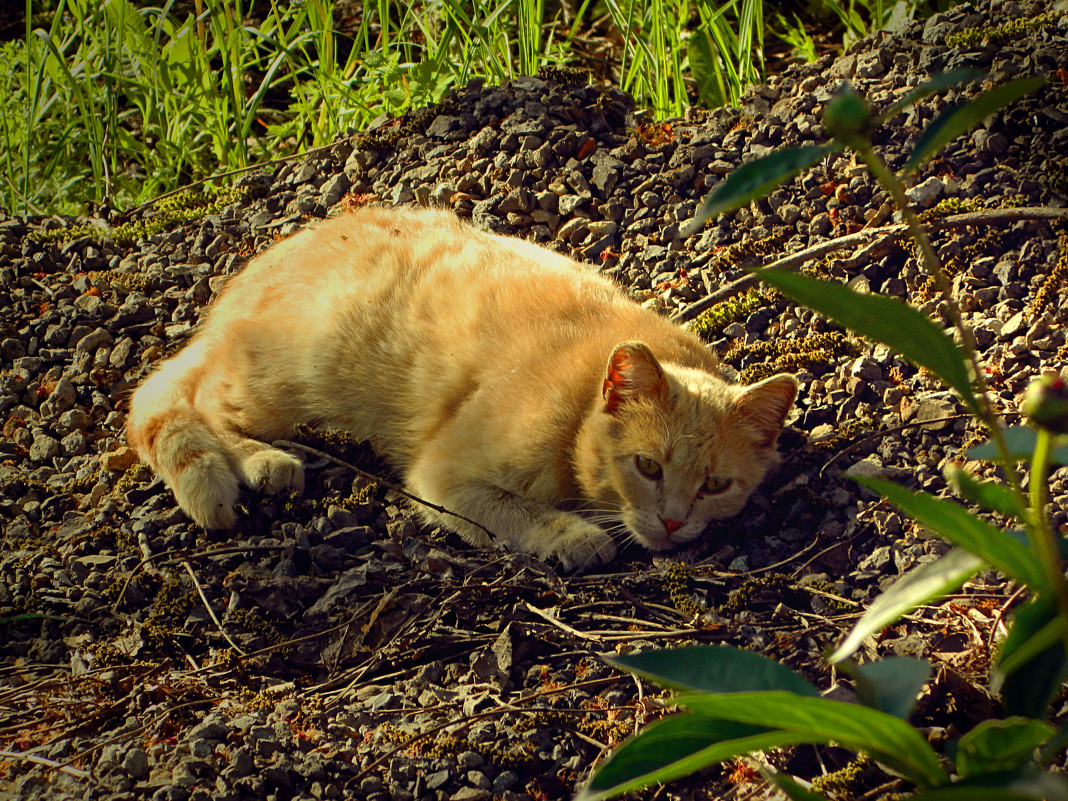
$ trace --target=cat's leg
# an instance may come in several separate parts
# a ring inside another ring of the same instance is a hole
[[[455,514],[443,513],[417,503],[418,514],[430,524],[443,526],[458,533],[471,543],[485,547],[496,540],[543,558],[557,558],[565,570],[582,569],[610,561],[616,555],[616,547],[610,535],[598,526],[580,516],[478,481],[454,480],[451,471],[433,469],[432,465],[416,463],[406,476],[408,488],[413,494]]]
[[[131,405],[127,425],[127,438],[141,456],[164,480],[173,491],[179,505],[197,523],[208,529],[231,528],[235,521],[234,506],[239,494],[239,482],[225,448],[203,419],[181,394],[170,391],[167,374],[157,373],[139,388]]]
[[[165,481],[174,493],[179,505],[195,522],[208,529],[229,529],[237,522],[234,507],[239,495],[239,485],[244,484],[255,490],[272,493],[287,489],[302,490],[304,481],[303,466],[298,458],[263,443],[232,431],[234,423],[220,411],[228,395],[216,387],[198,393],[206,382],[225,372],[216,360],[210,370],[205,366],[209,363],[203,343],[194,342],[177,356],[159,366],[139,387],[131,399],[127,423],[127,439],[140,455]],[[204,397],[214,400],[210,408],[204,408]]]

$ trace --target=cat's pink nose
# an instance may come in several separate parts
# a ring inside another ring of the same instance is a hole
[[[665,519],[661,518],[666,530],[667,535],[671,535],[685,524],[685,521],[677,521],[669,519]]]

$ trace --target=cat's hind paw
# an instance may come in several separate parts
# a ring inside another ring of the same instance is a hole
[[[599,527],[575,515],[566,515],[554,527],[554,539],[551,554],[557,558],[564,570],[569,572],[584,569],[611,561],[616,555],[616,546],[609,534]]]
[[[305,482],[304,467],[299,458],[275,448],[264,448],[242,458],[240,464],[244,482],[249,487],[266,494],[274,494],[284,491],[303,491]]]

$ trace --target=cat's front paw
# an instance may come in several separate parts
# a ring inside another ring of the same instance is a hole
[[[584,569],[611,561],[616,556],[616,546],[612,539],[603,529],[575,515],[566,515],[561,517],[553,527],[555,536],[551,552],[560,562],[565,571],[571,571]]]
[[[171,484],[180,507],[197,523],[206,529],[231,529],[237,520],[234,507],[239,495],[238,481],[229,464],[220,454],[208,452],[202,455],[182,470]]]
[[[287,490],[302,491],[305,483],[303,465],[299,458],[275,448],[266,448],[243,458],[241,464],[244,479],[247,486],[265,494],[275,494]]]

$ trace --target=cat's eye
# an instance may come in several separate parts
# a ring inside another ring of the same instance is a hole
[[[661,479],[663,472],[661,465],[654,460],[644,456],[639,455],[635,457],[635,463],[639,472],[651,479]]]
[[[727,477],[717,476],[713,476],[708,478],[701,488],[701,492],[707,494],[718,494],[727,490],[732,485],[732,479]]]

